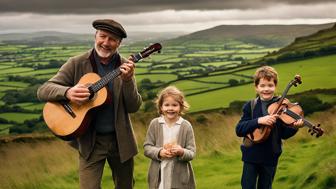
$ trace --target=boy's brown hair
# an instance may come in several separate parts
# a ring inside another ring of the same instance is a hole
[[[255,73],[254,76],[254,83],[256,87],[259,83],[261,78],[262,79],[267,79],[269,81],[273,79],[273,80],[276,86],[277,85],[278,79],[278,74],[276,70],[272,67],[268,66],[263,66],[259,68],[258,68]]]
[[[179,103],[180,107],[180,114],[184,114],[189,108],[189,104],[186,101],[183,92],[182,92],[177,88],[174,86],[169,86],[160,91],[160,92],[156,101],[155,101],[157,109],[159,114],[161,114],[163,113],[161,109],[161,107],[165,98],[169,96],[171,97]]]

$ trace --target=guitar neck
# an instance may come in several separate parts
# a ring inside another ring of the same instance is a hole
[[[111,81],[115,78],[119,76],[121,73],[119,66],[118,68],[111,72],[110,72],[107,74],[102,78],[98,81],[90,86],[90,88],[93,90],[91,91],[95,93],[97,92],[104,87]]]
[[[104,87],[111,81],[115,78],[119,76],[121,74],[120,67],[118,67],[118,68],[107,74],[102,78],[101,79],[90,86],[90,92],[91,90],[94,94],[95,93]],[[132,56],[128,59],[131,60],[135,63],[142,59],[143,58],[140,53],[136,53],[138,54],[130,55]]]

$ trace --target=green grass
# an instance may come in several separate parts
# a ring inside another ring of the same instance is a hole
[[[5,86],[6,86],[21,88],[27,87],[29,84],[27,83],[15,81],[7,81],[3,82],[0,82],[0,85]]]
[[[186,95],[188,94],[211,89],[225,86],[227,84],[220,84],[208,83],[204,83],[195,81],[185,80],[181,80],[183,81],[178,81],[171,84],[179,88],[183,88],[183,90]]]
[[[165,82],[177,79],[177,76],[172,74],[148,74],[144,75],[136,75],[136,79],[138,82],[144,79],[144,78],[148,78],[153,82],[161,80],[159,81],[165,81]]]
[[[31,68],[26,68],[16,67],[18,68],[14,68],[4,69],[0,70],[0,75],[3,74],[7,75],[9,74],[13,74],[25,72],[31,72],[35,70]]]
[[[15,121],[21,123],[22,123],[26,120],[38,118],[40,117],[40,114],[24,113],[11,112],[8,112],[4,113],[0,113],[0,118],[3,118],[9,121]]]
[[[36,103],[28,102],[26,103],[17,103],[16,105],[28,110],[36,110],[34,109],[42,110],[42,109],[45,104],[46,103]]]
[[[2,160],[0,164],[0,189],[61,189],[65,188],[70,189],[78,188],[78,153],[61,140],[33,140],[24,142],[12,142],[0,144],[0,153]],[[336,124],[335,109],[329,111],[316,113],[307,118],[313,122],[320,122],[327,133],[320,138],[316,139],[307,134],[307,129],[303,128],[293,137],[285,141],[274,182],[274,188],[294,189],[298,188],[317,189],[329,189],[336,188],[336,168],[335,133]],[[197,154],[192,163],[198,188],[205,189],[240,189],[240,180],[242,169],[241,153],[239,149],[241,139],[235,136],[234,129],[235,125],[239,119],[240,115],[226,115],[216,112],[201,113],[209,120],[202,124],[196,122],[195,120],[199,114],[185,115],[192,123],[196,139]],[[144,157],[142,146],[147,126],[152,117],[145,114],[132,116],[133,123],[139,146],[140,152],[135,158],[134,176],[136,181],[134,189],[143,189],[148,187],[146,182],[149,159]],[[106,163],[102,184],[102,188],[113,188],[111,173]]]
[[[13,125],[9,124],[0,124],[0,135],[7,135],[9,132],[9,128]]]
[[[302,84],[297,87],[292,87],[288,94],[293,94],[313,89],[322,88],[322,89],[335,88],[336,80],[336,74],[334,73],[335,67],[336,55],[331,55],[333,56],[329,56],[300,61],[283,64],[274,65],[274,67],[278,72],[279,76],[279,80],[277,90],[280,95],[291,79],[292,80],[296,74],[300,74],[302,78]],[[255,94],[253,83],[248,85],[240,86],[214,91],[209,92],[205,94],[201,94],[187,97],[187,100],[191,106],[190,111],[194,112],[199,111],[224,107],[228,107],[229,103],[235,100],[248,100],[254,98]],[[237,74],[240,74],[252,76],[256,69],[252,69],[247,71],[237,72]],[[205,103],[208,106],[204,106]]]

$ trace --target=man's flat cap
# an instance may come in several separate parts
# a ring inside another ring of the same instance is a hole
[[[92,24],[95,29],[104,30],[113,33],[115,35],[116,35],[121,38],[126,38],[127,36],[127,34],[125,30],[120,23],[117,22],[111,19],[102,19],[98,20],[95,20]]]

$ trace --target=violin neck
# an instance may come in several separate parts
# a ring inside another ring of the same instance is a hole
[[[286,109],[285,108],[284,113],[288,115],[294,119],[297,120],[302,119],[304,122],[304,126],[306,126],[311,129],[313,129],[314,125],[310,122],[294,112],[288,109]]]
[[[278,114],[283,101],[284,101],[285,97],[286,97],[289,90],[292,85],[290,84],[288,84],[286,88],[282,94],[278,102],[278,106],[277,107],[274,111],[273,114]]]

